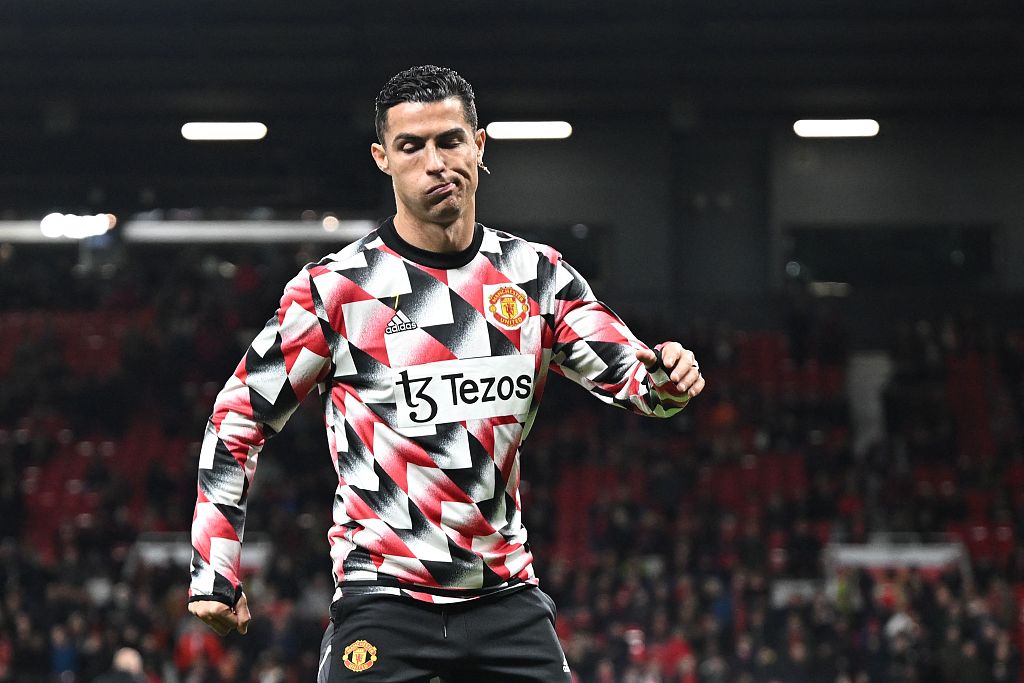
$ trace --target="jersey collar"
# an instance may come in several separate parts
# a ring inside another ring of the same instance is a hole
[[[480,248],[483,238],[483,225],[475,222],[473,240],[467,249],[455,252],[434,252],[417,247],[406,242],[398,233],[394,225],[394,216],[385,220],[378,230],[378,234],[386,246],[404,258],[420,265],[433,268],[444,269],[452,269],[461,267],[473,260]]]

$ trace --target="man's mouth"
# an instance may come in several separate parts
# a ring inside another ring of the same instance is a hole
[[[447,182],[438,184],[430,188],[427,192],[427,196],[436,197],[445,195],[455,190],[455,183],[451,182]]]

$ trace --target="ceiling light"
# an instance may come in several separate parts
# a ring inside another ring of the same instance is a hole
[[[875,137],[879,131],[879,123],[872,119],[806,119],[796,121],[793,125],[794,132],[801,137]]]
[[[562,121],[501,121],[488,124],[486,130],[488,136],[497,139],[563,139],[569,137],[572,132],[572,127],[568,122]]]
[[[196,141],[225,140],[259,140],[265,137],[268,130],[265,124],[258,122],[188,122],[181,127],[181,134],[185,139]]]

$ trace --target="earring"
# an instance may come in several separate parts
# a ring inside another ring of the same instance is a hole
[[[477,164],[479,168],[489,175],[490,173],[489,169],[483,164],[482,160],[478,160],[478,164]]]

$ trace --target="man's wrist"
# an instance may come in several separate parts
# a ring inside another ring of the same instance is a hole
[[[189,597],[188,602],[190,603],[208,601],[213,601],[222,603],[230,607],[234,607],[234,603],[229,599],[223,596],[217,595],[194,595]]]
[[[233,609],[240,599],[243,593],[242,586],[239,584],[235,589],[234,597],[229,597],[222,594],[191,594],[187,603],[206,601],[215,601],[226,605]]]

